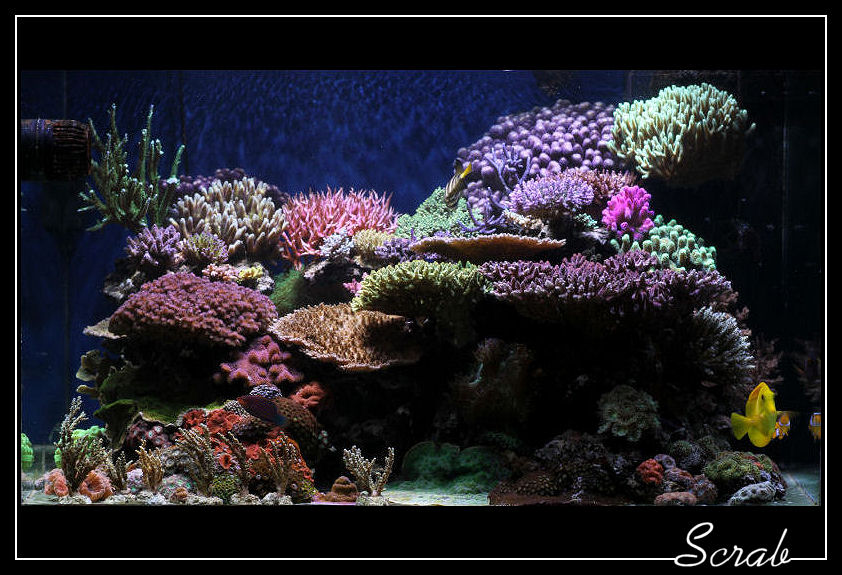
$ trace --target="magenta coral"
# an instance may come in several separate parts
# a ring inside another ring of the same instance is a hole
[[[634,240],[639,240],[655,226],[651,219],[655,215],[649,208],[649,202],[651,195],[644,189],[637,186],[623,188],[621,192],[610,199],[607,206],[602,213],[602,222],[619,237],[628,234],[632,235]]]
[[[279,386],[283,381],[296,382],[302,381],[303,375],[289,367],[286,363],[291,357],[290,353],[282,350],[276,342],[268,334],[255,339],[246,350],[238,353],[234,361],[220,365],[220,371],[214,375],[214,382],[238,383],[246,387],[252,387],[268,384]]]
[[[248,338],[266,329],[277,316],[276,308],[269,298],[251,289],[227,282],[212,282],[189,273],[180,272],[167,274],[156,280],[143,285],[139,292],[131,295],[112,315],[109,322],[109,330],[115,333],[163,343],[237,347],[245,343]]]
[[[301,257],[320,255],[320,248],[325,238],[342,230],[349,236],[363,229],[370,229],[391,233],[396,229],[396,214],[390,206],[391,196],[381,196],[374,192],[349,190],[346,194],[341,188],[334,190],[328,188],[327,192],[310,193],[306,195],[301,194],[292,199],[283,206],[284,217],[286,224],[281,243],[282,257],[293,263],[296,268],[302,267]]]

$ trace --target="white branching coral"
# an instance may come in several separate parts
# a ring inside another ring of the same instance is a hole
[[[393,447],[388,448],[385,462],[383,467],[375,468],[376,457],[370,460],[363,457],[360,449],[356,446],[343,450],[343,461],[346,467],[355,476],[357,488],[361,491],[367,491],[372,498],[381,495],[391,473],[395,455],[395,451]]]
[[[609,148],[620,159],[634,166],[643,178],[656,177],[677,185],[693,186],[709,179],[734,177],[743,158],[745,137],[754,130],[756,124],[749,124],[746,110],[741,109],[733,96],[706,83],[700,85],[672,86],[662,89],[657,96],[648,100],[639,100],[619,104],[614,111],[613,140],[608,143]]]
[[[268,186],[262,182],[256,184],[252,177],[230,182],[215,181],[201,192],[181,199],[175,204],[176,216],[170,220],[186,238],[203,233],[216,234],[228,247],[228,257],[233,261],[246,257],[259,261],[275,262],[281,255],[280,240],[285,224],[282,210],[276,208],[272,199],[266,196]]]

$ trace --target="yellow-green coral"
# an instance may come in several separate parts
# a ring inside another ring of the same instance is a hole
[[[431,236],[438,231],[445,231],[457,236],[470,235],[465,233],[459,223],[469,227],[474,226],[468,211],[467,202],[464,197],[459,199],[457,205],[454,209],[448,208],[444,200],[445,190],[439,186],[419,207],[413,215],[405,214],[400,216],[397,220],[397,228],[394,236],[405,238],[410,238],[412,234],[416,239]]]
[[[262,277],[264,272],[262,266],[258,265],[255,265],[250,267],[240,270],[238,274],[238,283],[248,282],[249,281],[258,279]]]
[[[614,111],[613,140],[609,142],[609,149],[621,160],[633,165],[643,178],[656,177],[666,180],[673,184],[690,186],[715,178],[731,178],[737,173],[743,157],[745,137],[756,127],[749,124],[746,110],[742,110],[733,96],[706,83],[700,85],[672,86],[662,89],[656,97],[644,101],[638,100],[619,104]]]
[[[644,240],[640,242],[632,240],[627,233],[619,240],[611,240],[611,244],[619,253],[635,250],[643,250],[658,257],[661,267],[680,270],[698,269],[711,271],[716,270],[716,262],[717,252],[715,246],[705,246],[704,240],[691,232],[673,219],[665,224],[663,215],[658,215],[653,221],[655,227],[651,229]]]
[[[467,263],[449,263],[414,260],[387,266],[374,271],[366,276],[351,304],[352,311],[367,310],[380,311],[389,314],[411,317],[434,317],[438,323],[439,331],[459,344],[471,335],[469,315],[474,303],[483,295],[487,282],[475,265]]]
[[[393,234],[373,229],[364,229],[357,232],[353,235],[353,242],[356,253],[363,263],[375,260],[375,250],[386,241],[395,237]]]

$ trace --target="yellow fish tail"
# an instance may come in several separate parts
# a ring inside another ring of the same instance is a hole
[[[735,413],[731,413],[731,421],[732,431],[734,435],[738,440],[743,438],[749,430],[750,422],[745,416]]]

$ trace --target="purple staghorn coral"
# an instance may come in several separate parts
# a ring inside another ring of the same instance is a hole
[[[610,199],[607,206],[602,213],[602,222],[621,239],[624,234],[631,234],[635,241],[641,240],[654,226],[652,219],[654,212],[649,209],[649,202],[651,195],[643,188],[636,186],[622,188],[621,192]]]
[[[521,314],[542,321],[593,319],[598,313],[619,316],[637,316],[656,311],[663,314],[686,314],[699,307],[710,304],[731,291],[730,283],[717,272],[683,271],[656,268],[657,258],[640,250],[612,256],[603,263],[590,261],[580,254],[576,254],[556,265],[545,262],[488,262],[480,266],[481,273],[492,282],[491,292],[496,298],[513,304]]]
[[[574,214],[580,212],[594,201],[594,188],[581,178],[576,176],[576,170],[567,170],[559,174],[552,174],[528,180],[517,185],[509,196],[510,209],[519,214],[547,219],[553,219],[564,213]]]
[[[457,152],[457,159],[464,168],[468,162],[472,163],[475,175],[471,175],[465,194],[470,207],[480,207],[492,197],[498,202],[504,202],[515,183],[512,179],[513,173],[528,179],[560,172],[569,168],[595,169],[599,168],[612,169],[617,162],[608,148],[613,124],[613,107],[600,102],[572,104],[566,100],[559,100],[550,108],[538,108],[518,114],[502,116],[477,142]],[[502,182],[489,158],[504,151],[508,167]],[[526,170],[522,175],[518,170],[517,161],[521,170],[526,163]]]
[[[143,229],[138,235],[128,238],[126,249],[129,261],[134,265],[135,269],[142,271],[151,278],[159,277],[168,271],[176,268],[181,261],[178,245],[181,239],[181,234],[174,226],[163,228],[154,225],[150,228]]]
[[[112,315],[109,322],[109,330],[114,333],[170,346],[196,345],[209,347],[218,346],[239,347],[248,339],[265,330],[272,321],[277,318],[277,311],[270,299],[255,291],[230,282],[215,282],[184,272],[167,274],[142,286],[139,292],[131,295]]]

